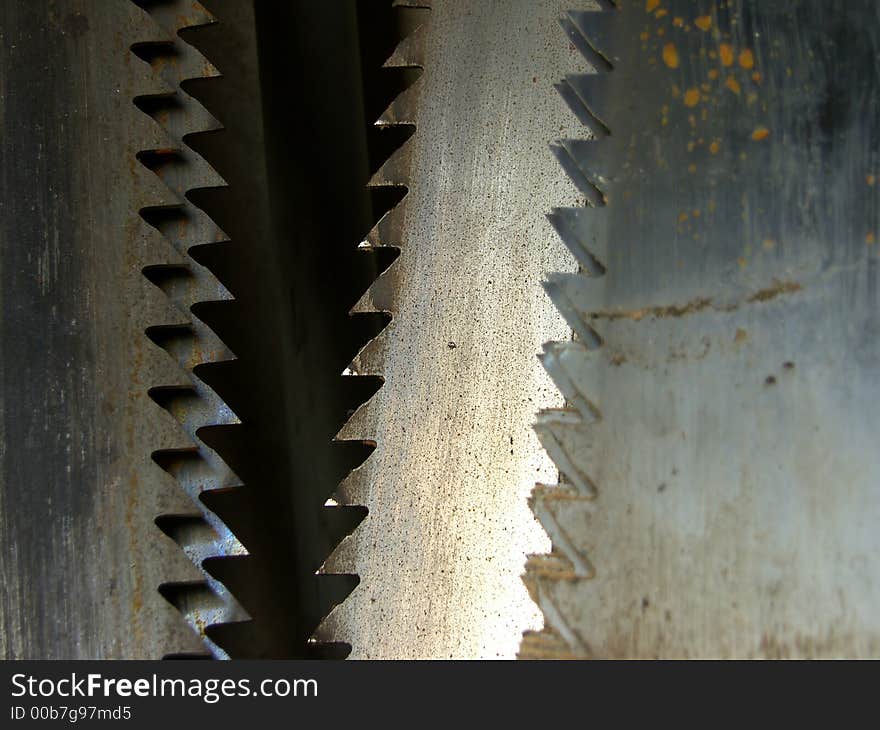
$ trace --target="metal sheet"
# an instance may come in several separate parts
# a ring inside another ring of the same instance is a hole
[[[554,213],[560,230],[591,275],[554,276],[547,289],[580,337],[578,342],[550,346],[544,360],[572,409],[544,415],[539,428],[566,477],[561,487],[536,491],[534,506],[554,540],[556,553],[532,565],[528,580],[547,617],[550,633],[528,637],[523,654],[611,657],[734,657],[875,656],[880,652],[878,539],[880,463],[876,446],[878,386],[877,192],[880,16],[875,2],[663,2],[621,2],[619,11],[571,14],[569,38],[600,66],[597,74],[570,77],[564,90],[577,114],[597,132],[595,142],[563,143],[558,156],[586,193],[596,193],[599,207]]]
[[[554,203],[578,201],[578,191],[559,174],[546,142],[556,134],[574,134],[578,125],[552,90],[552,83],[577,63],[577,50],[558,43],[555,21],[566,5],[562,2],[436,0],[425,25],[401,46],[392,63],[419,62],[425,73],[383,116],[384,123],[415,121],[416,133],[376,176],[374,183],[406,185],[409,195],[376,229],[370,243],[400,247],[400,257],[370,290],[357,309],[392,312],[392,323],[351,365],[355,373],[384,375],[385,385],[349,422],[338,438],[376,441],[376,451],[339,487],[339,502],[368,505],[370,515],[326,563],[327,572],[358,572],[359,588],[325,620],[318,636],[351,642],[354,658],[512,657],[524,629],[541,624],[519,578],[527,553],[547,548],[546,538],[530,514],[525,500],[535,480],[555,479],[555,470],[529,427],[538,408],[562,402],[534,357],[545,340],[565,338],[569,330],[540,289],[540,280],[548,270],[574,270],[571,258],[556,242],[543,213]]]

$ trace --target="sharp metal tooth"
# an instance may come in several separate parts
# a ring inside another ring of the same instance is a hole
[[[401,239],[400,232],[403,228],[407,212],[407,202],[405,198],[389,211],[375,224],[366,237],[365,242],[369,247],[377,248],[388,247],[401,248],[405,245]]]
[[[175,314],[154,322],[146,331],[150,339],[169,353],[179,368],[176,374],[168,373],[148,391],[151,398],[168,413],[188,437],[189,447],[171,447],[168,442],[154,444],[153,460],[176,480],[182,493],[188,495],[197,513],[184,519],[166,515],[158,517],[158,527],[175,540],[203,579],[181,583],[179,575],[168,576],[173,580],[158,589],[180,611],[215,657],[228,658],[224,650],[208,637],[205,630],[212,625],[242,621],[249,618],[230,592],[203,567],[204,560],[247,554],[245,549],[220,519],[198,498],[203,492],[240,486],[240,481],[222,458],[202,440],[203,429],[234,426],[239,419],[218,395],[195,374],[197,366],[235,359],[234,355],[206,324],[190,313],[193,306],[205,300],[230,300],[229,293],[210,271],[189,257],[191,247],[226,240],[226,236],[210,218],[188,201],[187,194],[195,190],[226,185],[220,175],[185,143],[189,134],[220,128],[218,122],[197,101],[180,89],[187,79],[216,75],[216,71],[195,48],[178,38],[179,31],[215,22],[199,4],[180,1],[165,3],[138,2],[172,37],[163,43],[135,44],[133,52],[150,63],[154,75],[174,84],[175,93],[155,95],[155,84],[132,102],[161,126],[171,144],[145,146],[136,157],[153,175],[153,191],[158,181],[166,188],[139,211],[141,218],[163,236],[146,236],[151,240],[164,240],[166,250],[143,265],[143,284],[159,287],[167,296],[168,305]]]
[[[318,571],[319,574],[356,574],[359,567],[357,563],[357,544],[350,534],[342,540],[327,558],[321,567]]]
[[[613,114],[615,109],[611,101],[612,81],[611,73],[573,74],[565,76],[565,82],[581,101],[586,109],[596,122],[590,126],[594,134],[601,137],[610,135],[614,124]]]
[[[163,29],[169,36],[176,36],[181,30],[192,29],[207,25],[212,25],[217,22],[213,15],[209,12],[196,0],[163,2],[157,2],[153,0],[132,0],[134,4],[146,11],[159,28]]]
[[[381,312],[386,313],[392,313],[396,310],[395,301],[397,288],[395,282],[394,262],[390,267],[378,277],[351,310],[351,314],[360,314]]]
[[[397,46],[392,54],[384,64],[384,68],[418,68],[423,66],[424,62],[425,25],[421,24],[413,32],[405,37]]]
[[[574,256],[585,273],[591,277],[604,276],[606,269],[605,264],[608,254],[606,237],[596,235],[597,225],[596,219],[607,215],[600,209],[576,208],[555,208],[547,217],[568,249]]]
[[[420,80],[416,80],[413,84],[396,97],[378,119],[375,124],[379,126],[408,125],[416,126],[416,112],[421,93]]]
[[[393,321],[378,335],[364,346],[349,367],[356,374],[362,376],[383,376],[379,363],[383,362],[384,352],[388,346],[388,340],[394,327]]]
[[[590,498],[595,497],[597,492],[593,479],[588,474],[592,454],[589,424],[585,423],[579,412],[572,410],[551,409],[541,412],[534,426],[535,430],[542,445],[557,465],[561,473],[579,496]]]
[[[575,32],[583,39],[583,43],[573,41],[577,47],[583,51],[585,45],[608,61],[612,67],[618,64],[621,60],[621,50],[616,38],[617,26],[617,19],[612,7],[596,11],[569,11],[566,15],[567,22],[566,31],[571,39],[572,35],[569,29]],[[589,62],[591,55],[588,51],[585,56]]]
[[[395,151],[383,164],[372,177],[368,183],[368,187],[395,186],[406,187],[405,182],[408,178],[408,173],[412,151],[412,146],[407,142]]]
[[[545,345],[544,353],[540,356],[541,362],[569,403],[576,408],[587,424],[601,419],[601,411],[592,401],[589,393],[593,391],[594,383],[585,382],[584,371],[594,372],[596,368],[584,368],[584,364],[590,358],[597,359],[598,355],[583,348],[578,342],[555,342]]]
[[[564,145],[556,143],[550,146],[552,151],[568,176],[584,196],[591,207],[601,207],[605,205],[605,199],[602,191],[588,178]]]
[[[609,181],[613,180],[614,168],[607,154],[608,146],[603,144],[601,140],[577,140],[567,139],[560,142],[584,176],[589,180],[591,184],[604,194],[608,187]]]
[[[597,279],[588,279],[578,274],[558,274],[550,274],[544,284],[545,290],[569,325],[573,329],[584,346],[593,349],[601,347],[602,341],[600,334],[592,325],[590,313],[599,310],[604,294],[604,277]]]

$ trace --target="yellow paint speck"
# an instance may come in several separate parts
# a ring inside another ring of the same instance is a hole
[[[717,69],[711,69],[708,74],[708,75],[711,80],[715,80],[719,77],[719,73]]]
[[[734,52],[732,47],[730,44],[722,43],[719,48],[720,57],[722,64],[726,67],[732,66],[734,62]]]
[[[740,83],[733,77],[728,77],[725,83],[726,83],[727,88],[735,94],[739,95],[741,91]]]
[[[777,242],[773,238],[768,238],[763,240],[763,248],[769,251],[775,248]]]
[[[866,236],[865,240],[867,245],[873,245],[875,242],[875,233],[871,230]]]
[[[692,174],[696,173],[697,169],[696,164],[692,164],[688,166],[688,172]]]
[[[646,5],[645,10],[649,13],[653,12],[660,4],[660,0],[646,0]]]
[[[762,76],[759,72],[755,71],[751,76],[752,79],[755,84],[760,84],[762,81]]]
[[[662,57],[665,64],[672,69],[677,69],[679,66],[679,56],[676,47],[673,43],[668,43],[664,45],[662,52]]]
[[[701,16],[696,18],[694,22],[697,27],[704,31],[709,31],[712,25],[712,20],[710,16]]]
[[[686,91],[684,97],[684,102],[685,106],[692,108],[698,104],[700,100],[700,91],[696,88],[691,88]]]
[[[745,49],[740,52],[739,57],[739,63],[742,68],[749,70],[754,68],[754,57],[753,52],[749,49]]]
[[[684,23],[684,22],[683,18],[679,17],[675,17],[673,20],[673,25],[676,27],[683,27]]]
[[[661,18],[667,15],[668,11],[665,9],[659,9],[655,14],[656,19],[657,18]]]
[[[720,143],[716,140],[711,143],[709,147],[710,152],[714,155],[718,153],[720,150]]]
[[[876,182],[876,178],[874,174],[868,174],[866,177],[866,182],[868,186],[874,186]]]
[[[753,132],[751,137],[753,141],[762,141],[768,138],[770,134],[770,130],[762,126],[758,126]]]

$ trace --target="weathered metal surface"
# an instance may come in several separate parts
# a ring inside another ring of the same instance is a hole
[[[552,276],[546,288],[577,334],[578,341],[548,345],[544,361],[571,408],[543,414],[538,429],[565,477],[561,486],[537,488],[532,503],[554,542],[555,553],[531,562],[526,579],[548,622],[548,631],[527,636],[521,654],[614,657],[785,657],[876,656],[880,651],[880,567],[876,524],[880,518],[880,452],[876,449],[880,315],[877,280],[878,175],[880,132],[880,9],[875,2],[655,0],[619,3],[619,10],[568,15],[569,38],[598,68],[598,73],[568,77],[562,92],[598,139],[561,143],[558,156],[595,208],[553,211],[565,244],[578,253],[584,274]]]
[[[389,64],[423,66],[423,76],[394,102],[378,123],[415,123],[415,134],[376,175],[373,185],[406,185],[409,194],[372,232],[367,244],[399,246],[400,256],[354,310],[391,312],[393,321],[352,363],[354,373],[383,375],[385,385],[341,430],[338,439],[375,441],[376,452],[339,487],[336,497],[343,504],[366,504],[370,514],[325,564],[327,572],[358,572],[361,584],[326,620],[317,635],[352,643],[352,657],[504,657],[514,655],[522,631],[541,622],[518,577],[527,553],[546,548],[546,539],[528,511],[526,497],[535,479],[549,479],[556,473],[529,428],[537,408],[562,402],[534,359],[544,340],[565,337],[569,330],[538,287],[547,271],[575,269],[569,255],[556,244],[543,212],[555,201],[577,202],[577,191],[560,176],[544,140],[578,129],[562,101],[549,91],[552,83],[576,62],[577,50],[558,44],[554,22],[565,6],[560,2],[478,2],[436,0],[425,24],[401,44]]]
[[[199,573],[174,543],[158,531],[153,519],[160,514],[192,511],[188,497],[151,460],[151,450],[187,447],[187,439],[176,420],[147,397],[151,384],[180,384],[181,370],[143,334],[149,323],[173,323],[180,316],[166,295],[143,276],[141,268],[158,262],[178,263],[160,234],[136,216],[138,208],[170,200],[169,190],[134,157],[141,149],[167,146],[159,127],[131,103],[136,94],[168,92],[149,66],[129,52],[130,45],[155,35],[156,27],[134,3],[95,0],[39,1],[0,6],[0,101],[3,144],[0,148],[0,334],[2,471],[0,475],[0,653],[7,658],[161,657],[166,651],[199,650],[199,641],[155,588],[162,582],[199,580]]]

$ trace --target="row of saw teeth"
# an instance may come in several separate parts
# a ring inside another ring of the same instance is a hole
[[[602,339],[568,300],[566,282],[573,275],[553,274],[544,285],[547,293],[574,331],[573,341],[548,343],[540,360],[565,398],[565,408],[542,410],[535,425],[536,435],[560,472],[559,485],[536,485],[529,502],[534,513],[552,541],[550,554],[529,556],[523,578],[530,594],[545,616],[544,630],[525,632],[519,653],[522,658],[589,658],[590,648],[562,607],[554,600],[554,586],[564,582],[590,581],[595,575],[595,567],[566,531],[560,515],[573,509],[590,516],[602,494],[590,476],[583,445],[590,443],[590,431],[599,425],[603,416],[575,374],[584,372],[596,350],[602,347]],[[605,276],[604,251],[596,251],[597,243],[590,234],[590,216],[597,216],[608,201],[603,189],[603,179],[582,163],[587,156],[579,153],[612,134],[601,117],[595,113],[594,93],[605,81],[603,75],[613,72],[613,64],[590,39],[614,22],[615,5],[605,0],[596,11],[570,12],[560,21],[567,37],[597,72],[568,76],[555,88],[591,135],[587,140],[563,140],[551,147],[564,170],[584,196],[587,204],[584,208],[555,208],[547,217],[578,263],[580,284]]]
[[[405,141],[385,159],[367,184],[372,193],[380,193],[373,198],[395,201],[390,209],[381,211],[381,216],[357,249],[359,253],[370,255],[392,252],[404,256],[399,238],[407,212],[410,144],[416,125],[416,114],[420,85],[417,78],[396,97],[372,125],[379,132],[410,131]],[[395,0],[392,8],[405,15],[405,32],[391,55],[382,65],[383,69],[421,73],[424,67],[424,49],[430,6],[425,0]],[[388,272],[394,265],[393,261],[376,279],[350,312],[350,316],[384,314],[390,319],[395,315],[388,303],[393,297]],[[388,331],[386,323],[386,329],[365,345],[343,373],[348,377],[383,377],[379,360]],[[370,486],[365,481],[363,467],[357,467],[343,480],[328,503],[341,506],[370,506]],[[325,561],[317,573],[327,575],[349,575],[358,573],[358,558],[354,549],[358,526],[353,533],[345,537]],[[346,601],[333,609],[315,631],[312,641],[349,642],[342,608],[356,598],[359,585]],[[357,409],[335,437],[336,442],[376,445],[375,434],[365,433],[364,417],[374,400],[369,400]]]
[[[223,584],[211,576],[205,567],[206,560],[247,554],[244,548],[218,516],[204,505],[199,497],[206,491],[241,487],[240,481],[223,459],[203,439],[208,429],[239,424],[237,416],[197,374],[200,367],[235,359],[234,355],[193,311],[195,304],[233,299],[214,275],[191,256],[195,247],[226,241],[226,237],[213,221],[186,198],[189,191],[226,185],[209,164],[185,143],[185,135],[219,129],[221,125],[181,87],[186,80],[220,75],[197,50],[179,37],[178,31],[214,23],[213,17],[197,3],[190,1],[157,2],[134,0],[155,22],[159,37],[132,45],[132,53],[150,66],[157,86],[132,100],[136,106],[155,120],[160,144],[138,153],[137,160],[153,172],[164,185],[164,195],[155,205],[139,210],[141,219],[160,232],[169,244],[169,260],[144,268],[144,275],[167,294],[180,319],[148,327],[145,334],[180,366],[181,382],[151,388],[151,399],[177,420],[187,438],[179,449],[155,451],[153,460],[171,475],[192,500],[193,514],[158,516],[155,524],[175,541],[200,570],[204,580],[191,583],[166,583],[158,589],[179,610],[215,658],[228,658],[224,650],[209,638],[207,629],[214,625],[247,620],[248,616]]]

